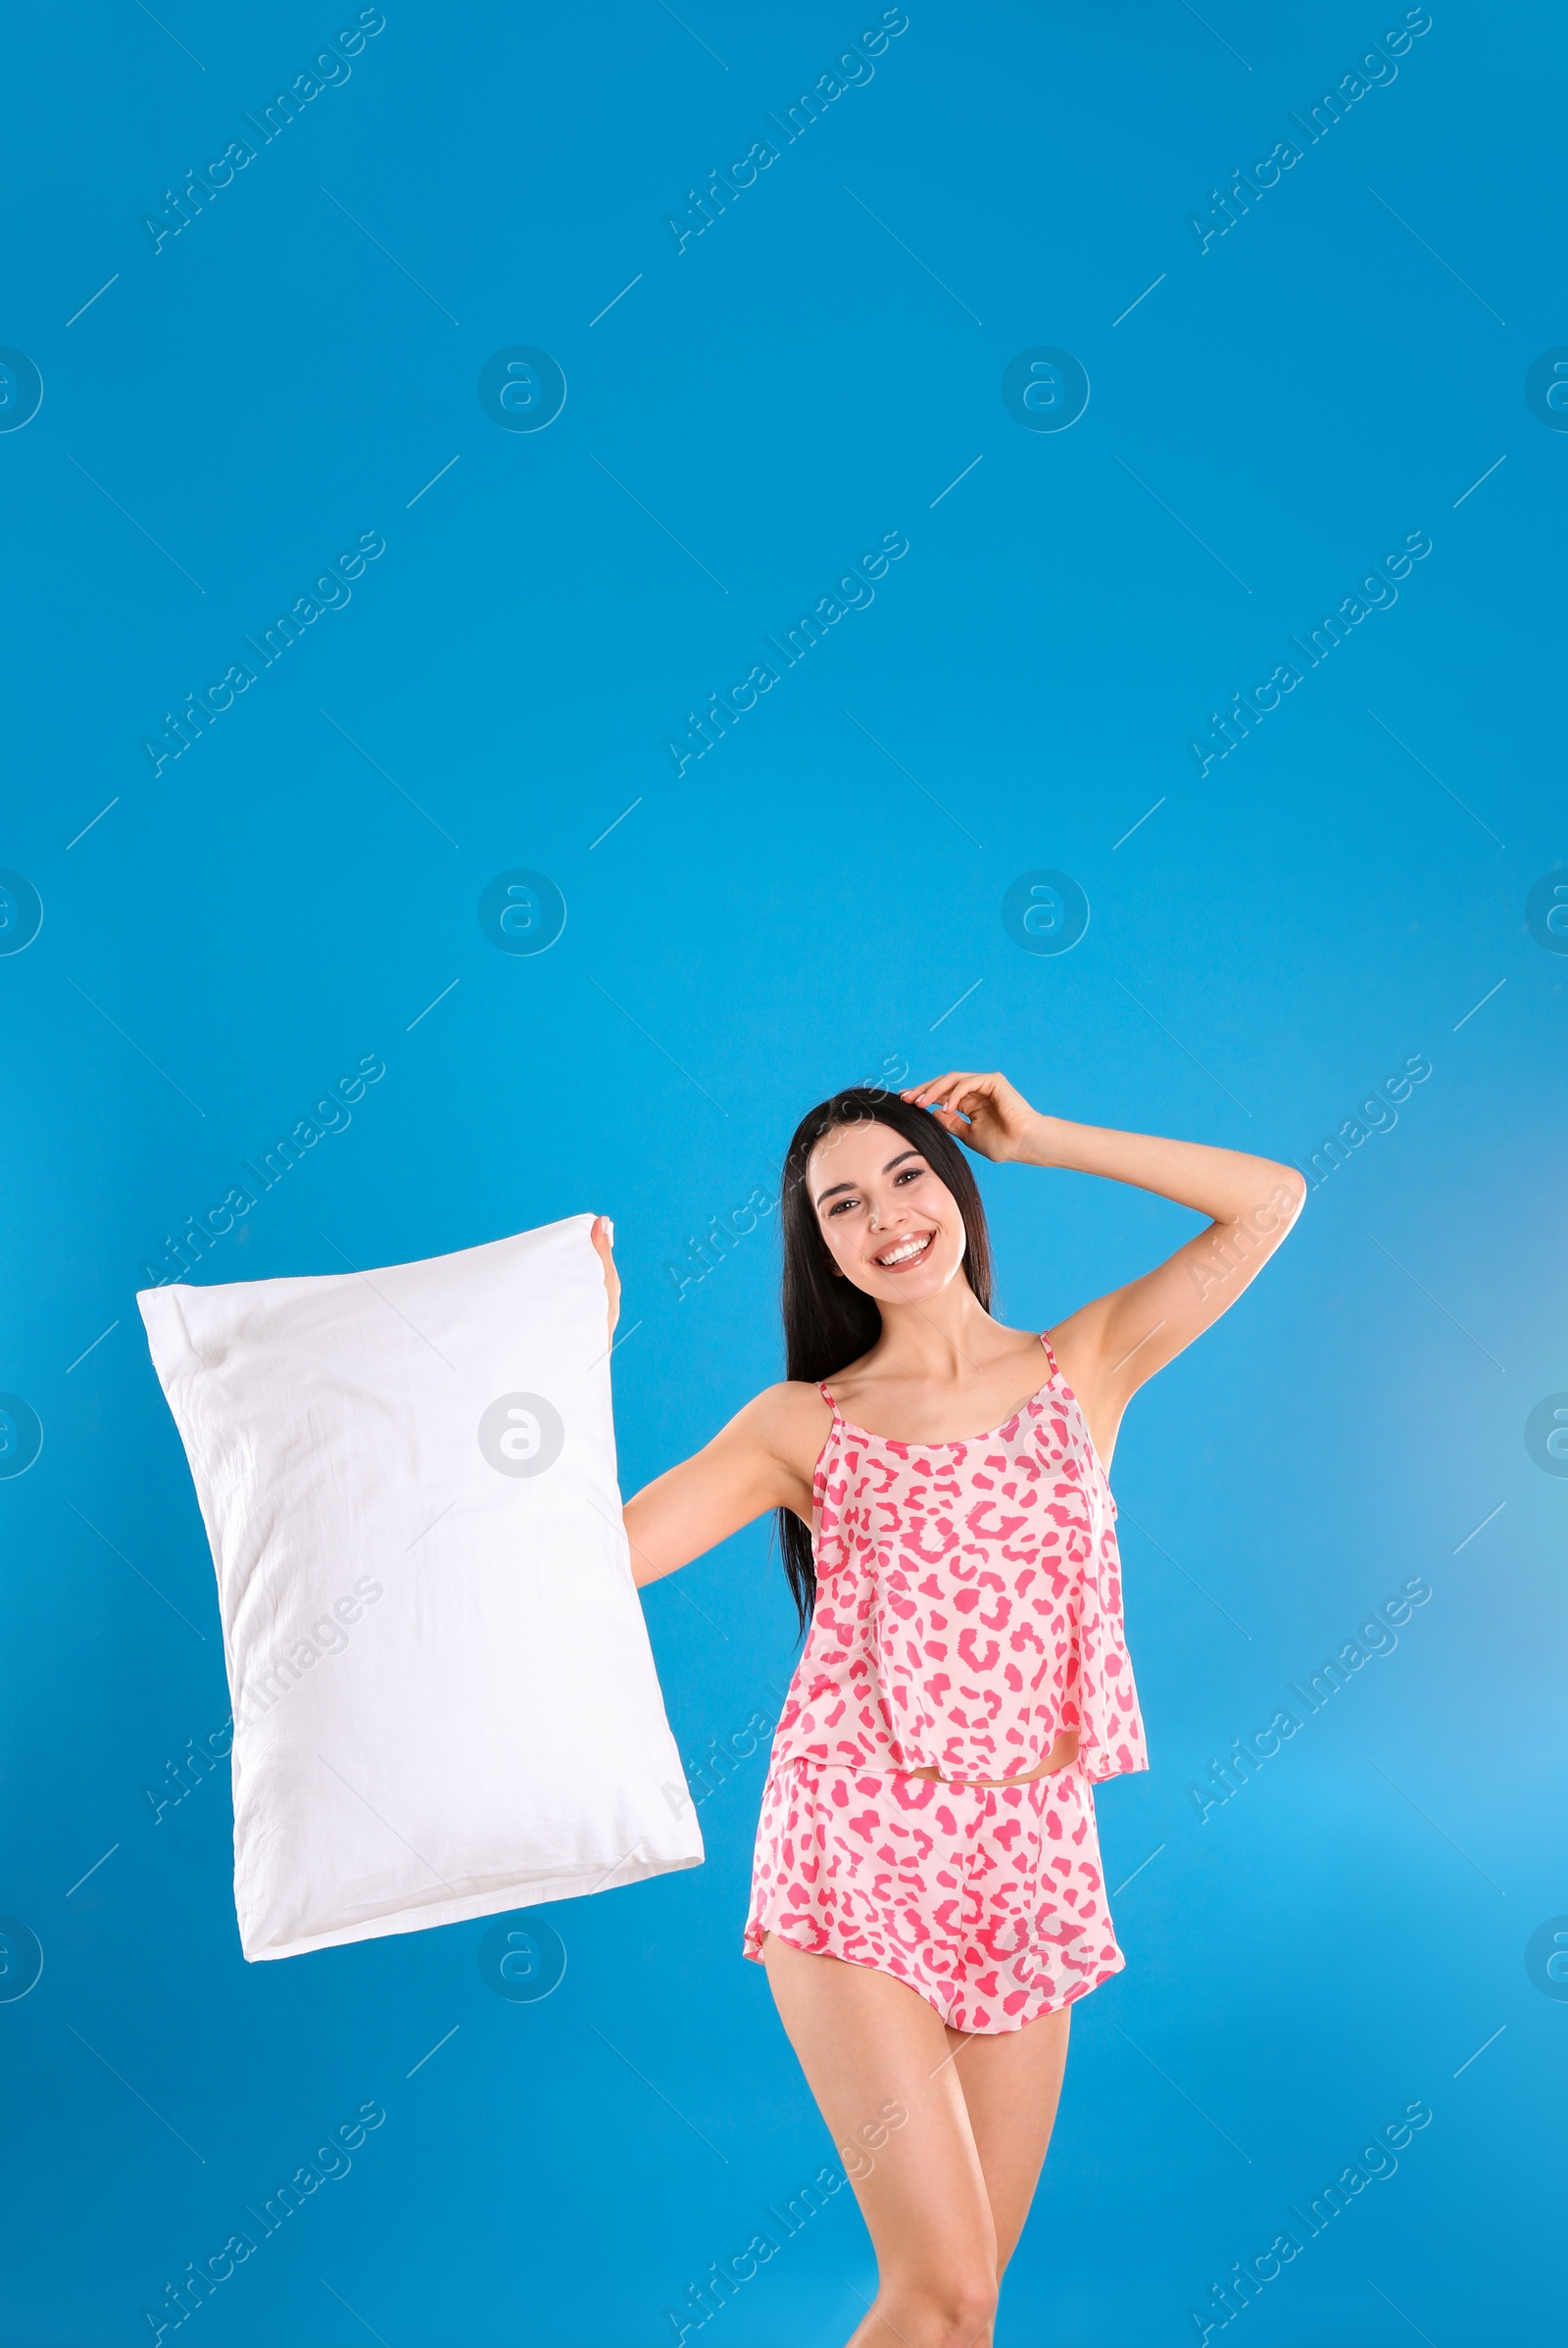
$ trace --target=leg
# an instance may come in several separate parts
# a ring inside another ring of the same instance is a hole
[[[851,2177],[876,2252],[880,2278],[876,2301],[852,2335],[848,2348],[989,2348],[996,2296],[998,2247],[984,2174],[944,2023],[927,2001],[906,1983],[867,1967],[798,1950],[769,1932],[764,1943],[764,1962],[782,2021]],[[889,2125],[883,2106],[894,2105],[908,2117]]]
[[[1063,2007],[1012,2032],[968,2036],[950,2028],[947,2032],[980,2160],[997,2237],[997,2273],[999,2281],[1023,2228],[1047,2152],[1057,2108],[1067,2053],[1071,2007]]]

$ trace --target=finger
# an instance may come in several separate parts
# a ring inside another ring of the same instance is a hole
[[[965,1072],[950,1071],[941,1076],[928,1080],[904,1098],[912,1098],[915,1105],[930,1107],[940,1101],[949,1106],[956,1090],[971,1084],[976,1080]]]
[[[960,1140],[966,1140],[970,1129],[967,1119],[950,1110],[937,1108],[931,1112],[934,1118],[951,1135]]]
[[[957,1101],[939,1093],[923,1102],[916,1104],[922,1107],[934,1118],[941,1120],[955,1113],[958,1105]]]

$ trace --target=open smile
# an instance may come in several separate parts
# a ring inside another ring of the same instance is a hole
[[[877,1267],[886,1271],[901,1271],[921,1260],[934,1243],[935,1233],[928,1231],[920,1234],[908,1236],[873,1258]]]

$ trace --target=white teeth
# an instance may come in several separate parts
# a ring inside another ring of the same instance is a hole
[[[880,1266],[890,1267],[910,1259],[924,1251],[930,1244],[930,1234],[916,1239],[912,1239],[894,1249],[884,1252],[875,1259]]]

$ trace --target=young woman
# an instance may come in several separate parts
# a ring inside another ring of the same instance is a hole
[[[704,1449],[645,1487],[624,1509],[637,1583],[673,1572],[768,1510],[778,1511],[786,1571],[808,1635],[778,1725],[762,1803],[744,1953],[765,1964],[779,2013],[853,2181],[879,2259],[879,2291],[849,2348],[988,2348],[1000,2277],[1020,2234],[1044,2161],[1063,2075],[1071,2003],[1123,1967],[1103,1893],[1092,1785],[1148,1764],[1123,1632],[1114,1504],[1106,1478],[1123,1410],[1134,1392],[1226,1311],[1292,1226],[1306,1191],[1295,1168],[1227,1150],[1073,1124],[1034,1110],[1001,1074],[951,1073],[896,1096],[857,1087],[811,1110],[790,1143],[782,1198],[787,1379],[753,1399]],[[1154,1270],[1081,1307],[1042,1336],[993,1319],[991,1251],[979,1193],[959,1143],[989,1159],[1075,1169],[1133,1184],[1207,1215],[1210,1223]],[[607,1225],[595,1224],[614,1319],[619,1297]]]

